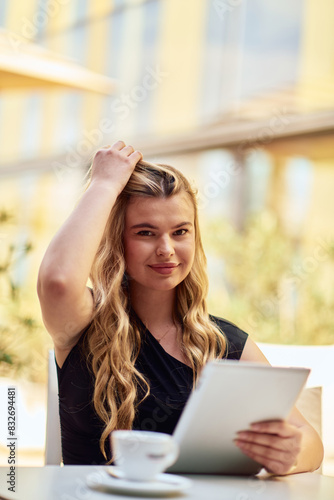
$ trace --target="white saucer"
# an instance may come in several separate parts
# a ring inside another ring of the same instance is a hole
[[[87,485],[93,489],[106,492],[119,493],[139,496],[143,495],[148,496],[163,496],[183,491],[192,485],[192,481],[187,478],[170,474],[159,474],[155,480],[149,481],[135,481],[123,479],[121,476],[121,472],[116,466],[110,466],[112,470],[112,475],[108,473],[108,469],[95,473],[89,474],[86,479]]]

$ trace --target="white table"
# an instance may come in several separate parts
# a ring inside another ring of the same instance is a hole
[[[216,476],[189,476],[193,481],[192,487],[182,493],[174,495],[173,498],[177,498],[197,500],[316,500],[334,500],[334,477],[329,477],[314,473],[292,475],[287,477],[268,477],[259,478]],[[108,494],[90,489],[86,486],[86,476],[92,472],[99,472],[106,467],[100,466],[47,466],[45,467],[17,467],[15,473],[16,493],[9,492],[6,482],[9,469],[5,467],[0,467],[0,498],[22,500],[123,500],[127,498],[136,498],[123,495]]]

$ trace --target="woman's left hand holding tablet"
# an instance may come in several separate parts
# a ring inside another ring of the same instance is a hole
[[[262,465],[270,473],[281,475],[286,474],[294,470],[301,447],[302,432],[296,426],[291,424],[286,421],[267,421],[252,424],[250,430],[238,432],[235,443],[240,449],[245,454]]]

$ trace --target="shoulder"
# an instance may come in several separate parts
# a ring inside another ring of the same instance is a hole
[[[245,341],[248,337],[248,333],[247,333],[241,329],[235,324],[223,318],[217,316],[211,315],[209,315],[210,320],[214,322],[218,327],[225,335],[228,339],[235,340],[236,338],[241,339],[245,339]]]
[[[210,320],[216,324],[220,330],[224,335],[226,339],[227,343],[226,351],[224,357],[228,359],[234,359],[239,360],[243,352],[246,342],[248,338],[248,334],[233,323],[223,318],[211,315],[209,315]]]

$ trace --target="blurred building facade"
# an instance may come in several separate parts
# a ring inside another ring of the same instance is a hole
[[[268,208],[275,212],[284,226],[299,240],[306,241],[312,255],[319,239],[328,243],[334,236],[332,220],[334,173],[334,38],[332,34],[334,19],[334,3],[329,0],[156,0],[3,0],[0,5],[0,26],[9,31],[7,40],[16,56],[25,51],[25,40],[98,74],[114,79],[117,87],[108,95],[94,90],[52,87],[41,84],[30,88],[0,85],[0,206],[16,213],[17,223],[11,234],[2,234],[2,242],[13,236],[19,240],[27,236],[38,243],[31,263],[18,271],[18,279],[34,282],[38,265],[49,240],[74,205],[81,188],[85,169],[96,148],[120,139],[143,151],[144,158],[171,162],[188,174],[198,184],[200,207],[204,218],[219,214],[241,231],[249,215]]]

